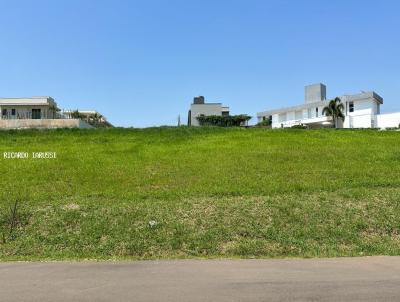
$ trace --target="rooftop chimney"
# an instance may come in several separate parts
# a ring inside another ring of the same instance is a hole
[[[305,103],[310,103],[317,102],[321,101],[326,100],[326,87],[324,84],[320,83],[319,83],[317,84],[316,84],[305,86]]]
[[[200,96],[198,97],[194,97],[193,103],[196,104],[203,104],[205,103],[205,99],[204,96]]]

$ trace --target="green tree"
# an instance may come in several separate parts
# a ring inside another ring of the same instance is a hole
[[[103,120],[103,116],[101,114],[95,113],[89,117],[89,123],[95,125],[95,126],[101,124]]]
[[[70,117],[74,119],[80,119],[84,118],[84,115],[79,112],[78,110],[75,110],[70,113]]]
[[[344,108],[344,107],[339,97],[334,98],[336,99],[331,100],[327,106],[323,108],[322,114],[328,116],[332,117],[333,123],[334,123],[334,127],[337,128],[339,119],[343,120],[344,122],[345,116],[343,112]]]
[[[266,118],[256,124],[256,126],[262,126],[266,127],[271,126],[272,122],[271,118]]]

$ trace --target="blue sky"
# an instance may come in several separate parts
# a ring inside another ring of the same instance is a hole
[[[303,103],[303,86],[320,81],[328,86],[328,97],[373,89],[386,99],[381,112],[400,111],[400,1],[306,1],[204,0],[200,1],[182,0],[105,1],[99,0],[54,0],[0,1],[0,97],[47,95],[53,96],[62,108],[98,109],[115,125],[141,127],[156,125],[175,124],[179,113],[186,122],[187,111],[194,96],[203,95],[211,102],[220,101],[230,106],[232,114],[246,113],[255,116],[257,111]]]

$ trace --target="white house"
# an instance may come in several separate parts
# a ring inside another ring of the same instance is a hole
[[[272,128],[282,128],[291,127],[297,125],[305,125],[311,128],[332,127],[332,119],[322,114],[324,107],[328,105],[329,101],[326,97],[326,86],[320,83],[311,85],[305,87],[305,102],[301,105],[285,108],[260,112],[256,114],[259,122],[266,119],[270,119],[272,123]],[[383,98],[376,93],[372,91],[370,92],[362,92],[358,94],[339,96],[344,106],[344,113],[345,117],[344,122],[338,125],[342,128],[380,128],[399,127],[400,121],[400,112],[387,114],[380,114],[380,108],[383,103]]]
[[[92,112],[95,117],[99,117],[99,122],[111,127],[105,118],[96,112],[83,111],[79,117],[70,116],[67,111],[63,111],[59,109],[54,99],[50,97],[45,96],[43,97],[11,98],[0,98],[0,129],[40,128],[92,128],[89,117],[91,117]]]
[[[30,97],[28,98],[0,98],[0,113],[1,111],[0,119],[6,120],[15,119],[53,119],[57,117],[57,113],[60,111],[58,108],[56,103],[53,98],[49,97]]]
[[[200,125],[197,119],[197,117],[202,115],[207,116],[215,115],[220,116],[228,116],[229,114],[229,107],[226,107],[221,104],[223,103],[205,103],[205,98],[202,96],[198,96],[200,97],[195,97],[193,102],[191,105],[188,116],[188,125],[191,126],[198,126]]]

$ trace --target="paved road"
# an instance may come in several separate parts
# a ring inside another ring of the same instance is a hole
[[[52,301],[147,301],[177,302],[182,301],[303,301],[400,301],[400,257],[368,257],[364,258],[349,258],[306,260],[220,260],[203,261],[199,260],[126,262],[46,263],[0,263],[0,301]]]

